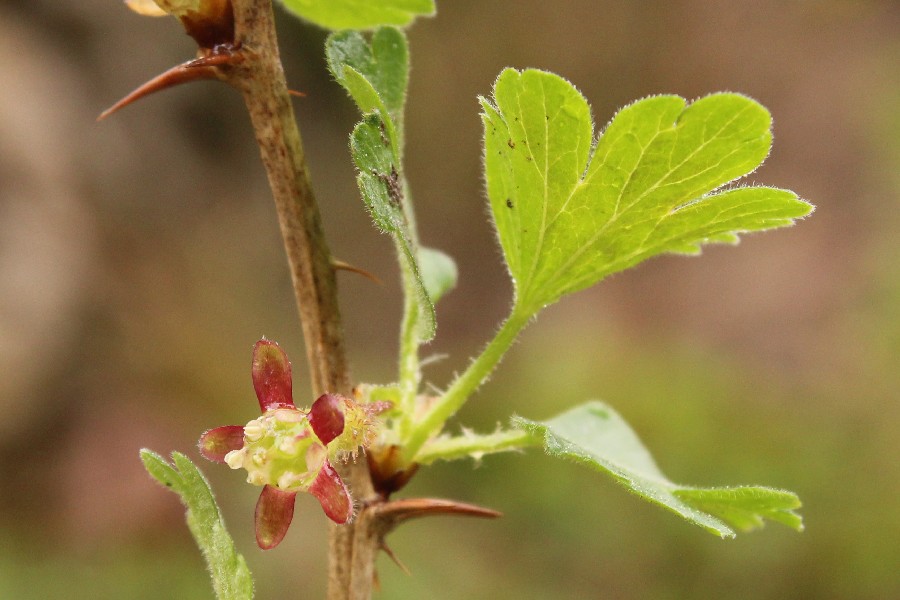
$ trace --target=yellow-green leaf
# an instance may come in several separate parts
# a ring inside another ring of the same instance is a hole
[[[809,213],[813,207],[789,191],[765,187],[721,188],[757,168],[771,149],[771,117],[765,108],[745,96],[728,93],[713,94],[689,104],[680,96],[654,96],[634,103],[618,112],[601,136],[595,140],[588,103],[570,83],[551,73],[506,69],[494,85],[493,103],[482,99],[485,134],[485,170],[492,213],[516,290],[516,310],[530,315],[565,295],[588,287],[609,275],[662,253],[698,253],[702,244],[714,242],[736,243],[739,233],[782,227]]]
[[[393,25],[402,26],[410,24],[416,17],[433,15],[435,11],[434,0],[281,0],[285,7],[295,15],[325,28],[334,30],[345,29],[370,29],[384,25]]]
[[[733,529],[748,530],[761,527],[766,518],[802,531],[802,518],[794,511],[802,505],[795,493],[759,486],[712,488],[696,488],[673,483],[662,472],[649,452],[629,425],[613,409],[601,402],[592,401],[571,409],[547,421],[540,422],[517,417],[513,418],[513,425],[543,438],[545,451],[552,456],[571,460],[608,475],[642,498],[672,511],[689,521],[723,538],[735,536]]]

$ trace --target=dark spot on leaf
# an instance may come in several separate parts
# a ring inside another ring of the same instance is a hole
[[[392,204],[399,207],[403,201],[403,195],[402,186],[399,179],[399,175],[393,164],[391,166],[391,170],[390,174],[378,173],[373,170],[373,174],[386,185],[389,199]]]
[[[507,144],[511,149],[514,149],[516,145],[515,143],[512,139],[508,139]]]
[[[514,206],[514,205],[511,199],[509,198],[506,199],[506,204],[508,208],[512,209]]]

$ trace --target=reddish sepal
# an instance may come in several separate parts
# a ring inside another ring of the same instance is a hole
[[[292,398],[292,384],[291,365],[286,355],[277,343],[263,339],[255,344],[253,353],[252,368],[252,378],[254,387],[262,412],[282,406],[294,406]]]
[[[325,393],[315,401],[310,409],[308,420],[314,432],[321,442],[326,445],[343,433],[345,424],[344,411],[345,399],[340,395]]]
[[[202,434],[198,443],[198,447],[202,456],[211,461],[222,463],[225,462],[224,458],[227,453],[233,450],[240,450],[243,446],[244,427],[240,426],[221,426],[207,431]]]
[[[272,549],[280,543],[286,534],[293,517],[296,493],[282,491],[273,486],[265,485],[257,502],[255,513],[255,523],[256,537],[258,546],[264,550]]]
[[[326,515],[337,524],[345,524],[350,520],[353,514],[353,504],[347,487],[330,463],[326,460],[321,470],[309,489],[309,493],[318,499]]]

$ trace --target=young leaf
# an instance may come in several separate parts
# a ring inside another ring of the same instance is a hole
[[[385,126],[379,114],[372,113],[356,126],[351,136],[351,154],[359,171],[357,182],[366,206],[376,225],[381,231],[391,234],[395,242],[409,293],[414,295],[419,317],[417,321],[417,331],[419,339],[426,341],[433,338],[436,324],[433,304],[429,298],[417,259],[418,254],[404,209],[405,192],[399,169],[400,165],[391,149],[391,143],[384,135]]]
[[[394,238],[403,271],[406,293],[413,301],[418,317],[413,314],[417,338],[424,341],[432,340],[435,330],[434,301],[429,295],[425,280],[426,275],[434,285],[436,278],[443,286],[455,281],[455,267],[449,257],[431,265],[438,270],[426,273],[418,261],[424,257],[431,259],[435,257],[418,249],[402,168],[402,122],[409,68],[408,47],[404,34],[396,28],[385,27],[374,31],[369,42],[358,32],[348,31],[332,34],[326,43],[326,55],[330,71],[351,96],[364,116],[351,135],[351,154],[359,171],[358,182],[364,201],[377,227]]]
[[[385,27],[377,30],[371,35],[371,42],[367,42],[361,34],[355,31],[346,31],[332,34],[326,42],[326,57],[329,69],[341,86],[345,88],[364,116],[374,112],[380,114],[385,134],[390,142],[391,152],[397,164],[401,162],[403,112],[408,81],[409,62],[408,45],[404,34],[396,28]]]
[[[680,515],[687,520],[723,537],[734,537],[735,533],[726,522],[738,529],[747,530],[762,526],[765,518],[776,521],[798,530],[802,530],[802,519],[794,510],[801,506],[796,494],[781,490],[752,486],[729,488],[697,488],[678,485],[666,478],[630,426],[613,409],[597,401],[578,406],[548,421],[540,422],[514,416],[513,424],[543,438],[546,452],[552,456],[569,459],[610,475],[630,490],[648,501],[658,504]]]
[[[429,16],[435,13],[434,0],[281,0],[285,7],[297,16],[328,29],[336,30],[343,29],[370,29],[382,25],[408,25],[418,16]]]
[[[485,128],[485,169],[492,213],[516,290],[516,310],[530,315],[563,296],[595,284],[604,277],[662,253],[698,253],[702,244],[714,242],[736,243],[738,233],[787,226],[813,209],[791,192],[767,187],[737,188],[713,192],[725,184],[752,172],[767,156],[771,143],[771,115],[755,101],[737,94],[717,93],[688,104],[678,96],[655,96],[634,103],[618,112],[594,146],[588,103],[570,83],[551,73],[506,69],[494,85],[494,104],[481,98]]]
[[[329,69],[338,81],[350,94],[363,114],[379,109],[387,112],[394,121],[402,120],[408,80],[409,63],[407,42],[403,33],[395,28],[383,27],[372,33],[370,43],[359,33],[354,31],[343,31],[331,35],[326,44],[326,57]],[[350,78],[350,72],[358,73],[358,78]]]
[[[159,455],[147,449],[142,449],[139,454],[147,472],[163,485],[176,492],[187,509],[186,518],[190,530],[206,560],[218,600],[246,600],[253,597],[253,584],[252,577],[243,557],[236,550],[232,539],[228,533],[207,480],[195,465],[183,454],[174,451],[172,464]]]

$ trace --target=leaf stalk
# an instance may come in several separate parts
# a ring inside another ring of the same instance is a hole
[[[427,465],[439,460],[455,460],[470,457],[477,461],[484,455],[508,451],[520,450],[527,447],[542,446],[542,439],[525,430],[516,429],[507,431],[498,431],[494,433],[481,435],[466,433],[460,436],[450,437],[442,436],[429,442],[423,446],[416,456],[416,462],[423,465]]]
[[[403,448],[404,458],[410,463],[416,462],[418,453],[429,439],[440,431],[446,421],[460,409],[468,399],[489,377],[522,330],[531,321],[531,315],[514,309],[511,314],[479,356],[475,359],[463,373],[459,375],[441,397],[431,405],[420,419],[416,420],[408,434],[403,440]]]

